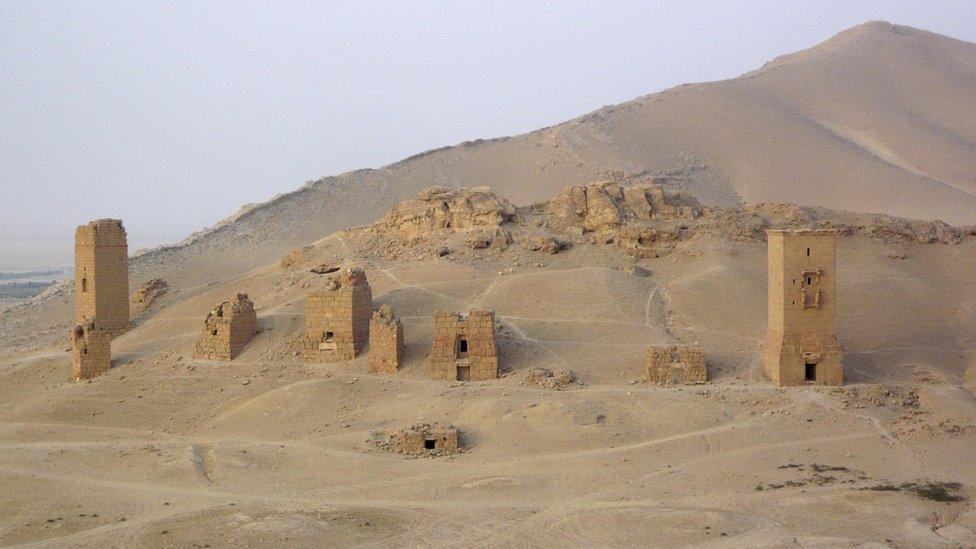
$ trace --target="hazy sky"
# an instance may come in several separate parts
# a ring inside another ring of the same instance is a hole
[[[976,42],[976,1],[803,1],[489,2],[267,3],[19,1],[1,0],[0,13],[0,260],[12,244],[33,239],[71,239],[73,226],[96,217],[123,217],[133,241],[176,240],[235,211],[239,206],[297,188],[305,181],[362,167],[377,167],[421,151],[474,138],[517,134],[681,83],[729,78],[755,68],[775,56],[809,47],[848,27],[873,19],[884,19]]]

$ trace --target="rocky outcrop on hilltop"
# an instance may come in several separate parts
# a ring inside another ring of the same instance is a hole
[[[517,209],[506,200],[499,198],[487,187],[479,187],[467,189],[451,189],[440,187],[427,187],[416,198],[397,203],[382,220],[377,224],[398,232],[407,238],[422,236],[434,231],[447,229],[454,230],[468,229],[476,227],[497,227],[514,219]]]

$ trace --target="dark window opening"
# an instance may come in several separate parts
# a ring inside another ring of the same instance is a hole
[[[212,335],[215,336],[218,334],[218,330],[217,329],[213,329],[211,332]]]
[[[87,278],[82,278],[81,283],[81,289],[83,293],[87,292]]]
[[[335,337],[335,336],[334,332],[326,332],[324,341],[328,343],[329,342],[333,342]]]
[[[809,257],[811,254],[811,250],[812,249],[808,248],[806,250],[806,255]]]
[[[435,449],[436,445],[436,441],[433,439],[425,439],[424,442],[424,448],[428,450],[430,450]]]
[[[468,351],[468,345],[467,340],[463,339],[459,341],[459,352],[462,353],[467,353]]]
[[[812,277],[808,276],[806,280],[807,284],[808,285],[812,285]]]
[[[83,350],[83,354],[88,354],[88,349],[86,348],[84,349]]]
[[[816,364],[812,364],[808,363],[809,364],[805,364],[805,375],[804,377],[805,381],[816,381]]]

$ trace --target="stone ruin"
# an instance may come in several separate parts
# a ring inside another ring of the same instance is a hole
[[[466,318],[458,313],[439,312],[435,314],[434,337],[431,352],[428,362],[428,376],[433,379],[468,381],[495,379],[498,374],[498,355],[494,335],[494,311],[472,310]]]
[[[540,367],[535,367],[528,371],[525,377],[526,381],[539,387],[544,389],[561,390],[573,383],[581,383],[572,372],[560,369],[551,369]]]
[[[433,456],[459,453],[460,449],[459,440],[459,430],[452,426],[440,423],[431,424],[419,423],[393,434],[377,443],[379,447],[385,450],[398,453],[412,455],[424,455]]]
[[[72,378],[76,381],[92,378],[109,370],[111,366],[111,333],[97,326],[93,320],[89,320],[83,324],[77,325],[71,332],[72,366]]]
[[[139,287],[133,294],[130,299],[133,308],[138,314],[144,312],[160,297],[169,291],[169,286],[167,282],[160,278],[152,278],[142,283]]]
[[[593,241],[603,244],[615,243],[624,253],[643,258],[657,257],[670,249],[681,237],[681,225],[675,225],[673,221],[691,221],[701,217],[703,209],[695,199],[666,192],[659,185],[641,184],[625,187],[614,181],[602,181],[590,184],[568,187],[547,204],[545,211],[545,225],[555,231],[580,236],[591,232]]]
[[[671,347],[651,346],[646,349],[643,375],[645,382],[658,384],[663,386],[672,385],[679,385],[702,384],[707,382],[707,369],[702,350],[696,347],[680,345],[669,346]]]
[[[402,364],[404,343],[403,338],[403,327],[399,318],[395,316],[393,308],[389,304],[385,304],[372,314],[369,335],[370,341],[369,364],[369,371],[375,373],[396,373]]]
[[[843,352],[838,341],[835,312],[836,296],[836,277],[835,256],[837,232],[832,230],[768,230],[767,234],[768,260],[768,327],[762,357],[765,374],[778,386],[811,384],[824,385],[843,385]]]
[[[97,326],[115,336],[130,328],[127,234],[120,219],[100,219],[78,227],[75,233],[75,325],[83,325],[92,319]]]
[[[327,279],[322,288],[311,291],[307,296],[306,309],[306,329],[301,341],[301,353],[304,359],[313,362],[338,362],[352,360],[364,349],[369,338],[370,322],[372,307],[372,293],[364,272],[360,269],[347,269],[338,276],[332,276]]]
[[[223,302],[208,314],[205,320],[203,329],[196,342],[193,358],[208,360],[223,360],[230,361],[238,355],[258,331],[257,317],[253,303],[246,294],[238,293],[233,300]]]
[[[514,206],[506,200],[496,197],[489,187],[478,187],[466,189],[450,189],[436,186],[424,189],[416,198],[397,203],[379,223],[402,234],[407,237],[426,234],[442,229],[458,230],[479,227],[497,227],[514,218],[516,210]]]

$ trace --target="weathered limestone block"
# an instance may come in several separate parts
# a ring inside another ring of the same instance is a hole
[[[250,341],[258,331],[257,315],[253,303],[246,294],[238,293],[233,300],[224,302],[219,305],[207,315],[202,331],[196,342],[193,357],[197,359],[212,360],[224,360],[229,361],[236,357]]]
[[[391,435],[385,440],[379,442],[379,446],[384,449],[393,452],[411,455],[429,455],[433,456],[458,453],[460,449],[458,429],[451,425],[439,423],[432,424],[420,423]]]
[[[375,373],[396,373],[402,364],[403,356],[403,328],[400,319],[395,316],[393,309],[389,304],[384,304],[380,309],[374,312],[370,324],[370,338],[369,371]]]
[[[466,318],[457,313],[439,312],[435,315],[434,337],[428,363],[428,374],[432,379],[455,380],[484,380],[498,378],[498,357],[494,334],[494,311],[472,310]]]
[[[481,226],[496,227],[512,219],[515,214],[515,207],[506,200],[496,197],[488,187],[480,187],[465,189],[451,189],[440,187],[430,187],[423,190],[417,198],[401,202],[394,206],[380,224],[401,232],[404,237],[418,236],[439,229],[462,229]]]
[[[130,328],[128,263],[127,252],[127,235],[120,219],[100,219],[78,227],[75,234],[75,323],[79,325],[85,324],[87,320],[94,320],[97,326],[115,336]]]
[[[644,373],[644,381],[661,385],[692,384],[699,384],[707,382],[707,368],[702,350],[694,347],[677,345],[679,346],[662,347],[652,346],[647,348],[645,356]]]
[[[808,384],[827,385],[843,385],[843,352],[837,338],[836,311],[836,275],[835,256],[837,232],[829,230],[768,230],[767,234],[768,250],[768,328],[763,347],[763,364],[766,375],[777,385],[784,386]]]
[[[334,276],[327,279],[321,288],[311,291],[308,295],[306,305],[306,330],[301,342],[301,352],[304,359],[315,362],[339,362],[353,360],[364,349],[369,338],[370,322],[372,310],[372,293],[364,272],[360,269],[346,269],[339,278]]]
[[[89,320],[83,324],[78,325],[71,331],[72,365],[72,378],[76,381],[92,378],[109,370],[111,366],[111,333],[97,326],[94,321]]]
[[[583,186],[567,187],[546,206],[546,225],[554,231],[570,233],[573,227],[585,232],[604,233],[614,233],[623,225],[644,222],[659,218],[695,219],[701,215],[701,208],[695,200],[677,195],[669,195],[659,186],[644,184],[635,185],[624,188],[614,181],[602,181]]]

